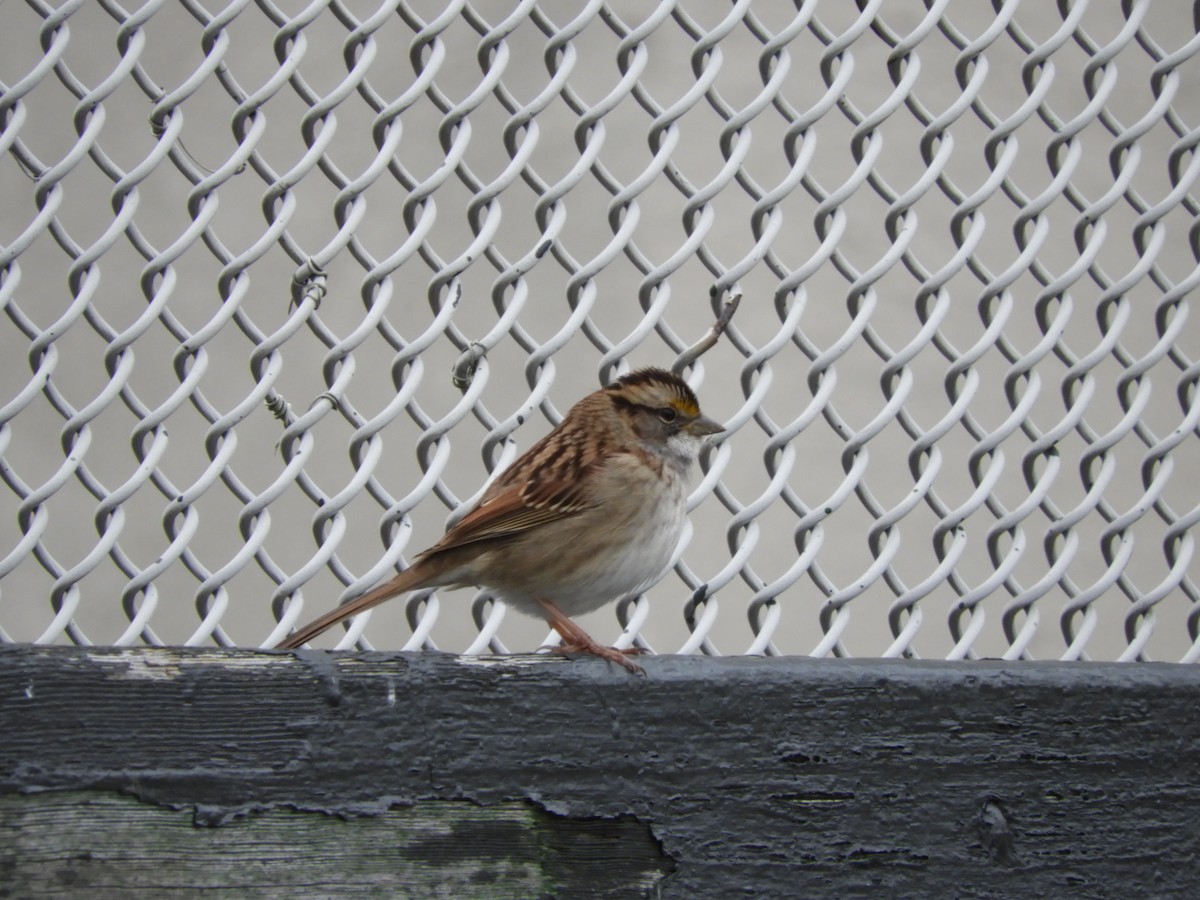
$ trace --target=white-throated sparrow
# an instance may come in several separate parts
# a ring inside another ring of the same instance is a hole
[[[627,375],[577,402],[559,425],[499,475],[475,507],[398,576],[309,623],[279,645],[296,649],[333,625],[401,593],[428,587],[485,586],[498,598],[522,613],[544,618],[562,637],[561,651],[593,654],[640,673],[641,669],[617,649],[600,645],[569,618],[595,610],[605,603],[645,590],[665,574],[685,523],[688,475],[707,437],[724,429],[701,413],[695,393],[677,374],[649,367]]]

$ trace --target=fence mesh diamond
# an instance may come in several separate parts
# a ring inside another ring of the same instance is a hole
[[[1200,660],[1194,528],[1200,517],[1200,329],[1188,318],[1200,260],[1200,45],[1194,13],[1181,3],[697,2],[150,2],[10,2],[0,7],[0,342],[6,361],[0,380],[0,641],[271,646],[294,626],[384,577],[438,537],[447,519],[584,393],[639,364],[667,365],[710,327],[728,296],[743,296],[727,332],[687,373],[706,408],[730,430],[705,458],[676,574],[584,621],[597,638],[668,652]],[[509,615],[484,593],[418,594],[380,608],[320,644],[497,652],[538,647],[546,627]]]

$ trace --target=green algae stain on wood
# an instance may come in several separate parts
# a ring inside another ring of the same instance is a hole
[[[514,802],[482,806],[467,801],[439,800],[389,808],[377,814],[349,817],[279,807],[225,819],[218,827],[200,824],[193,809],[174,810],[110,792],[73,791],[0,795],[0,897],[133,896],[179,897],[203,890],[206,897],[390,896],[451,898],[634,897],[647,895],[673,867],[646,825],[631,819],[580,819],[550,814],[530,803]]]

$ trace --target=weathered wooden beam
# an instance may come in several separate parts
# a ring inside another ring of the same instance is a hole
[[[909,895],[934,896],[1187,896],[1200,882],[1200,667],[1147,665],[649,657],[641,679],[599,661],[533,657],[469,659],[439,655],[0,647],[0,896],[137,894],[161,896],[203,886],[211,896],[339,895],[625,897],[658,892],[665,897]]]
[[[594,885],[603,886],[599,896],[630,897],[649,891],[671,868],[646,826],[629,819],[573,820],[552,815],[525,801],[482,806],[461,800],[431,800],[352,817],[315,814],[282,807],[247,813],[215,827],[198,827],[192,810],[167,808],[104,790],[0,795],[3,878],[0,897],[104,897],[130,893],[156,897],[184,896],[237,897],[267,893],[290,896],[511,897],[590,896]]]

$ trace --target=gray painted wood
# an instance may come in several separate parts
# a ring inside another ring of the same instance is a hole
[[[773,897],[882,895],[981,897],[1193,896],[1200,888],[1200,668],[1165,664],[1089,664],[650,657],[642,679],[598,661],[534,657],[472,660],[438,655],[0,647],[0,864],[0,895],[36,896],[22,886],[46,886],[87,846],[142,846],[136,827],[164,842],[149,873],[218,887],[214,866],[196,870],[219,846],[229,846],[227,876],[245,896],[305,896],[304,878],[324,878],[309,895],[378,891],[436,897],[437,869],[413,847],[439,846],[469,869],[481,896]],[[298,861],[289,871],[271,864],[288,845]],[[120,885],[119,868],[107,867],[108,884]],[[499,833],[495,850],[478,835]]]

